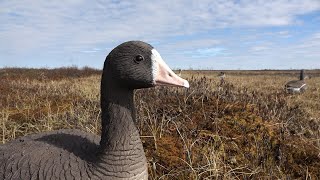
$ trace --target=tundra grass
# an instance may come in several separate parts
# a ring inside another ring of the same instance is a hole
[[[188,79],[191,87],[187,89],[180,88],[160,87],[138,90],[135,96],[137,111],[137,120],[136,124],[140,132],[149,164],[149,175],[151,179],[303,179],[320,179],[320,71],[314,71],[310,73],[312,78],[307,80],[309,88],[306,93],[293,95],[285,93],[283,86],[286,82],[297,78],[299,72],[291,71],[227,71],[224,84],[220,82],[216,71],[182,71],[182,76]],[[87,68],[82,70],[74,68],[66,68],[50,70],[46,69],[28,69],[9,68],[0,70],[0,137],[1,143],[5,143],[15,138],[29,134],[65,128],[78,129],[100,135],[100,71]]]

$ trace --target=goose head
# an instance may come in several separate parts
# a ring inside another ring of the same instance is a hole
[[[163,85],[185,87],[189,87],[188,81],[180,77],[173,72],[164,61],[156,49],[153,48],[150,44],[140,41],[129,41],[119,45],[112,50],[107,57],[104,66],[104,74],[110,78],[115,82],[117,86],[126,88],[131,89],[135,89],[146,88],[155,86],[159,85]]]

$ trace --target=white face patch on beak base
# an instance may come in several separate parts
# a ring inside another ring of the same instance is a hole
[[[168,66],[161,57],[159,53],[154,49],[152,49],[152,53],[151,57],[152,63],[152,73],[153,83],[156,85],[163,85],[176,86],[189,88],[189,84],[187,80],[183,79],[174,73]]]

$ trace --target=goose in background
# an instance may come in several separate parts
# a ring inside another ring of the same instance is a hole
[[[287,82],[285,86],[286,91],[289,93],[299,93],[303,92],[307,89],[307,85],[305,81],[306,78],[304,70],[301,70],[300,72],[300,76],[299,80],[295,80]]]
[[[182,74],[182,69],[178,69],[178,76],[181,76]]]
[[[0,146],[0,179],[101,179],[133,179],[148,180],[147,161],[139,134],[135,124],[134,89],[145,88],[161,85],[184,87],[189,87],[189,83],[175,74],[165,63],[158,52],[150,45],[141,41],[130,41],[122,44],[113,49],[108,55],[105,60],[101,82],[102,132],[100,136],[78,130],[70,129],[63,129],[55,131],[35,134],[19,138]]]
[[[218,75],[218,76],[220,79],[220,85],[224,84],[225,82],[225,77],[226,77],[225,73],[221,71]]]

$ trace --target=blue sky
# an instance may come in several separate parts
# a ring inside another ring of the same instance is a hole
[[[0,67],[31,67],[35,68],[44,67],[51,68],[65,66],[87,66],[101,69],[106,56],[116,45],[129,40],[143,40],[154,46],[160,53],[163,58],[172,68],[195,69],[311,69],[320,68],[320,0],[275,0],[271,1],[255,0],[175,0],[148,1],[136,0],[127,1],[113,0],[109,1],[101,0],[76,0],[52,1],[0,0]]]

